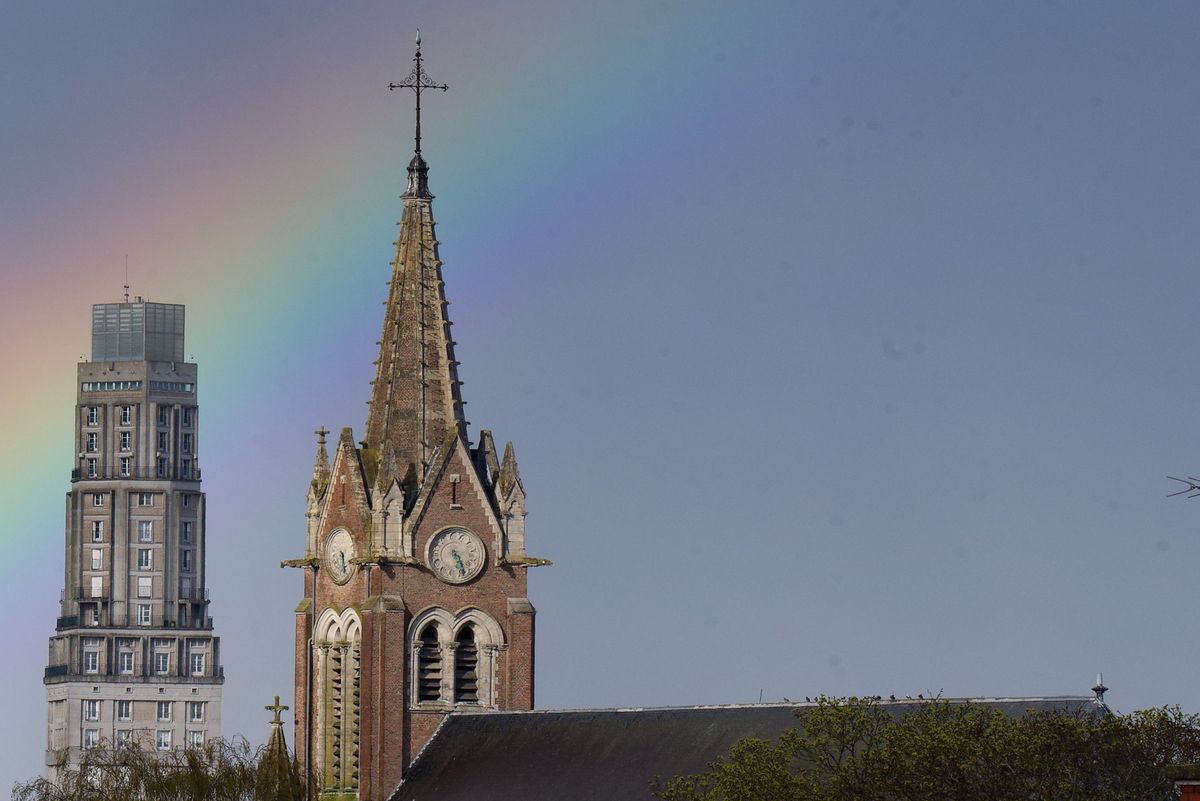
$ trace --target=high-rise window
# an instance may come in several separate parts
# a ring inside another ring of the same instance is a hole
[[[93,507],[104,507],[104,497],[105,497],[103,493],[92,493],[92,503]]]
[[[154,655],[155,675],[167,675],[169,672],[169,660],[170,654],[167,652],[156,652]]]
[[[192,521],[183,521],[181,528],[181,539],[183,543],[188,544],[192,543]],[[190,496],[185,494],[183,497],[185,501]]]
[[[148,570],[152,569],[152,550],[148,549],[138,549],[138,570]]]
[[[204,721],[204,702],[194,701],[188,703],[188,707],[189,711],[188,716],[189,721],[195,723]]]
[[[202,731],[188,731],[188,746],[191,748],[202,748],[204,744],[204,736]]]
[[[193,424],[193,407],[184,407],[182,410],[182,425],[190,428]]]
[[[99,742],[99,729],[85,729],[83,733],[83,738],[82,745],[86,748],[93,748],[97,746]]]
[[[183,493],[182,496],[182,506],[185,508],[189,508],[191,505],[192,494],[188,493]]]
[[[129,477],[131,474],[131,459],[128,457],[121,457],[119,461],[120,477]]]
[[[157,460],[157,476],[161,478],[166,477],[168,473],[168,459],[159,457]]]
[[[96,432],[88,432],[86,435],[86,452],[93,453],[97,451],[98,441],[98,436]]]
[[[119,447],[121,451],[127,451],[131,450],[131,432],[127,431],[122,431],[119,435]]]
[[[191,460],[183,459],[180,464],[181,470],[181,477],[188,480],[191,476]]]
[[[90,579],[90,597],[95,598],[100,598],[104,597],[103,588],[103,576],[92,576]]]
[[[159,730],[156,734],[156,748],[160,751],[168,751],[171,747],[171,731],[167,730]]]
[[[86,416],[86,421],[87,425],[92,426],[98,425],[98,407],[92,406],[87,407]]]
[[[138,506],[145,507],[151,507],[156,503],[154,502],[155,494],[147,492],[139,492],[137,495],[137,500]]]
[[[84,702],[84,720],[89,721],[100,721],[100,700],[96,699],[86,699]]]
[[[192,653],[190,656],[190,672],[192,676],[201,676],[205,675],[205,654],[201,653]]]
[[[132,719],[132,701],[128,700],[120,700],[116,701],[117,717],[118,721],[128,721]]]
[[[98,474],[98,469],[97,460],[93,458],[86,459],[86,473],[89,478],[95,478]]]
[[[172,702],[168,701],[157,701],[157,720],[161,722],[166,722],[171,720],[171,714]]]
[[[102,520],[93,520],[91,523],[92,541],[97,542],[101,542],[104,538],[104,524]]]
[[[169,407],[161,405],[157,407],[157,422],[159,426],[164,426],[168,425],[169,419]]]
[[[88,650],[83,653],[83,665],[85,674],[98,674],[99,670],[99,652],[94,650]]]
[[[121,425],[131,425],[132,407],[127,405],[126,405],[121,407],[120,412],[120,421]]]
[[[120,651],[118,654],[118,673],[122,675],[133,675],[134,655],[133,651]]]
[[[192,568],[192,551],[186,549],[181,552],[181,570],[184,572],[191,572]]]
[[[157,451],[161,453],[166,453],[168,450],[168,433],[160,431],[157,435]]]
[[[183,453],[192,453],[192,433],[184,433],[182,436],[182,441],[181,448]]]
[[[88,613],[89,617],[88,621],[89,625],[95,627],[100,625],[100,613],[98,605],[91,605]]]
[[[148,577],[141,577],[137,579],[137,597],[142,598],[150,598],[152,594],[152,579]]]
[[[137,609],[137,621],[139,625],[150,625],[151,621],[151,604],[138,604]]]
[[[93,549],[91,553],[91,570],[101,570],[103,565],[103,549]]]
[[[132,740],[132,732],[126,728],[121,730],[116,730],[115,733],[114,743],[118,746],[123,746],[129,744]]]
[[[149,542],[153,541],[153,521],[141,520],[143,521],[138,521],[138,540],[141,542]]]

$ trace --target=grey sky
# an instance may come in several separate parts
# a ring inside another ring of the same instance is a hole
[[[742,702],[819,694],[1082,695],[1102,669],[1119,710],[1169,704],[1200,710],[1191,667],[1200,657],[1194,629],[1200,501],[1166,500],[1166,475],[1200,471],[1195,420],[1200,172],[1200,6],[1148,0],[1140,3],[836,2],[589,7],[529,4],[509,13],[468,3],[242,15],[229,5],[202,12],[130,4],[100,32],[21,4],[3,11],[0,64],[9,66],[0,148],[3,272],[21,287],[32,281],[24,257],[86,239],[118,207],[127,250],[166,234],[137,224],[172,185],[184,210],[190,201],[171,131],[197,135],[212,173],[254,144],[231,136],[241,106],[219,92],[225,73],[264,74],[263,153],[336,114],[326,159],[276,168],[302,217],[264,191],[260,218],[244,217],[243,273],[177,274],[170,258],[143,280],[152,299],[188,303],[189,349],[201,364],[205,489],[209,492],[210,584],[226,670],[226,733],[266,737],[264,703],[292,691],[292,619],[300,578],[275,566],[303,549],[303,504],[316,426],[362,428],[406,147],[409,113],[378,87],[407,68],[409,24],[424,27],[430,73],[452,86],[424,130],[469,420],[515,442],[529,499],[528,549],[556,562],[531,574],[530,597],[538,608],[537,704],[540,708]],[[62,456],[37,501],[36,593],[0,588],[4,628],[18,633],[3,673],[11,693],[0,738],[0,784],[38,772],[44,716],[40,674],[61,583],[61,498],[70,464],[70,384],[91,301],[113,300],[117,280],[68,302],[46,299],[46,318],[75,337],[44,355],[62,368],[20,388],[60,406],[58,422],[30,431]],[[261,331],[245,323],[256,265],[276,256],[280,232],[299,242]],[[87,83],[88,156],[53,100],[71,72]],[[166,103],[215,52],[193,109]],[[42,60],[98,35],[108,44],[76,63]],[[225,175],[233,208],[260,190]],[[282,79],[293,69],[319,72],[324,83],[297,87]],[[4,293],[0,312],[12,316],[39,299]],[[207,230],[196,230],[180,263],[202,251]],[[122,169],[137,176],[119,193],[105,182]],[[487,94],[534,74],[532,90]],[[110,108],[121,97],[138,107],[125,121]],[[124,252],[106,240],[96,264]],[[116,144],[145,135],[135,153]]]

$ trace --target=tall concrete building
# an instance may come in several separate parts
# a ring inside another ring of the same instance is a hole
[[[159,752],[200,745],[220,732],[220,692],[224,678],[207,603],[205,506],[198,455],[197,365],[184,361],[184,306],[146,302],[95,304],[92,310],[92,359],[77,366],[74,466],[66,499],[64,588],[44,678],[47,694],[47,776],[54,778],[60,764],[76,764],[81,749],[132,741]]]
[[[420,152],[419,99],[416,150],[409,167],[364,437],[359,443],[349,428],[342,429],[329,455],[322,428],[309,491],[304,556],[284,563],[304,570],[303,596],[295,614],[295,745],[298,758],[311,772],[310,798],[381,801],[399,784],[405,768],[448,715],[456,711],[530,710],[534,702],[534,609],[527,596],[527,568],[547,562],[528,556],[525,547],[525,492],[511,443],[499,452],[489,430],[480,431],[477,445],[469,441],[435,231],[427,166]],[[412,75],[396,88],[439,88],[423,73],[419,49]]]

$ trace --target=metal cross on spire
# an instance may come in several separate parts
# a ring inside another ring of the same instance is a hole
[[[416,51],[413,60],[415,64],[408,77],[400,83],[389,83],[388,87],[390,91],[400,88],[410,88],[414,90],[416,101],[415,134],[415,153],[420,156],[421,150],[421,94],[423,89],[439,89],[446,92],[448,85],[435,83],[424,70],[422,65],[421,40],[419,29],[416,36]]]

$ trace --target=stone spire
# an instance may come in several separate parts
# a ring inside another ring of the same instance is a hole
[[[258,764],[255,788],[255,798],[261,801],[302,801],[306,795],[304,783],[288,751],[283,731],[283,722],[279,713],[288,710],[288,706],[280,704],[280,696],[275,696],[274,704],[264,708],[274,713],[269,737]]]
[[[377,451],[381,468],[376,486],[385,487],[396,477],[410,490],[420,481],[434,452],[455,429],[465,434],[465,423],[441,269],[424,161],[418,153],[409,166],[410,189],[403,197],[403,207],[381,337],[376,376],[372,388],[365,437],[366,447]]]
[[[408,188],[402,197],[403,207],[385,314],[364,442],[366,448],[373,450],[380,466],[374,486],[385,489],[396,478],[409,490],[419,484],[437,448],[444,445],[452,433],[465,434],[465,422],[442,277],[428,182],[428,167],[420,152],[420,97],[423,89],[445,89],[445,84],[435,84],[423,70],[419,33],[413,71],[404,82],[389,84],[389,89],[412,88],[418,105],[415,152],[408,168]]]

